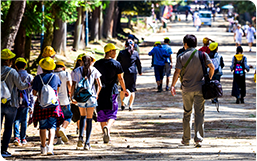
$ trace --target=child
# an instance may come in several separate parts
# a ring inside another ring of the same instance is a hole
[[[34,102],[32,94],[32,88],[28,88],[28,89],[21,91],[19,90],[18,94],[19,102],[19,107],[17,111],[16,117],[14,123],[14,143],[16,146],[20,146],[23,144],[25,145],[27,142],[25,138],[26,137],[27,121],[28,112],[29,110],[32,111],[32,108],[34,104]],[[17,69],[23,83],[24,82],[32,82],[33,78],[33,77],[30,73],[29,75],[25,69],[27,65],[27,63],[25,59],[21,57],[20,57],[16,59],[15,64],[16,69]],[[21,129],[20,127],[21,124]]]
[[[65,129],[66,129],[70,122],[72,117],[72,113],[70,107],[70,103],[68,95],[70,95],[71,87],[71,77],[69,73],[65,71],[65,66],[63,62],[62,61],[58,61],[54,64],[56,64],[56,68],[54,72],[57,76],[58,75],[62,83],[59,89],[58,97],[59,99],[61,108],[64,114],[65,120],[62,125],[62,126],[57,128],[56,134],[58,138],[57,139],[56,145],[61,144],[65,144],[62,142],[67,142],[68,140],[68,138],[65,133]]]
[[[52,47],[50,46],[46,46],[43,51],[42,56],[43,58],[50,57],[54,59],[56,53]],[[37,75],[44,73],[43,72],[42,67],[41,69],[40,64],[37,69]]]
[[[207,37],[206,36],[203,40],[203,47],[200,48],[199,51],[206,52],[208,55],[210,52],[210,50],[208,46],[209,45],[209,41],[215,42]]]
[[[244,33],[243,32],[241,28],[241,25],[239,24],[238,23],[237,28],[234,33],[234,39],[236,42],[236,46],[241,46],[242,41],[242,37]]]
[[[242,54],[243,52],[243,48],[240,46],[238,46],[236,50],[236,56],[235,54],[232,60],[232,64],[230,67],[231,71],[235,71],[233,73],[233,79],[232,96],[236,96],[236,103],[239,104],[240,99],[242,104],[243,102],[244,104],[244,98],[246,94],[246,90],[245,75],[245,69],[248,73],[249,72],[251,65],[248,66],[247,63],[247,58]]]
[[[92,129],[92,119],[94,110],[97,105],[97,101],[101,88],[102,87],[100,78],[101,74],[94,66],[93,68],[93,64],[95,61],[95,59],[92,54],[88,53],[84,56],[82,58],[84,65],[74,70],[74,77],[72,87],[72,96],[74,95],[75,87],[81,80],[84,76],[87,80],[88,78],[88,84],[89,82],[88,88],[91,89],[92,95],[87,102],[78,102],[79,109],[81,114],[79,132],[79,139],[77,144],[77,148],[83,147],[83,132],[86,125],[86,139],[84,147],[85,150],[89,150],[91,149],[90,142],[90,137]],[[95,82],[97,82],[97,92],[95,86]],[[77,102],[73,100],[74,103],[78,103]]]
[[[12,60],[16,55],[13,53],[8,49],[3,49],[1,52],[1,81],[4,81],[7,86],[3,91],[2,90],[3,87],[1,82],[1,123],[1,125],[3,121],[3,117],[5,117],[4,131],[3,134],[1,144],[2,142],[1,149],[1,153],[2,157],[9,157],[12,155],[7,150],[9,142],[11,137],[12,131],[12,127],[17,111],[18,106],[19,108],[18,99],[18,94],[17,89],[22,90],[26,89],[30,87],[30,83],[23,83],[17,71],[11,68],[12,64]],[[3,94],[2,92],[10,92],[12,97],[8,98],[3,98]]]
[[[56,66],[53,59],[49,57],[48,57],[41,59],[39,62],[40,67],[43,69],[43,74],[37,75],[34,79],[32,88],[33,90],[33,95],[35,96],[39,95],[34,107],[33,120],[35,128],[37,126],[37,122],[39,122],[40,135],[41,145],[41,154],[46,154],[53,155],[53,142],[54,140],[56,127],[58,127],[62,124],[64,120],[64,116],[58,101],[57,102],[58,105],[53,107],[46,108],[42,108],[39,103],[39,99],[41,95],[41,91],[44,82],[45,86],[48,82],[48,85],[52,87],[55,92],[56,96],[58,94],[59,88],[61,84],[61,82],[58,76],[52,73]],[[49,132],[48,142],[46,145],[46,132],[47,128]]]

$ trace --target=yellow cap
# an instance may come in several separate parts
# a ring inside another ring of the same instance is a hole
[[[206,36],[204,39],[203,37],[203,44],[204,44],[208,45],[209,44],[209,40]]]
[[[5,59],[4,60],[15,58],[14,57],[17,55],[15,54],[8,49],[3,49],[1,52],[1,59]]]
[[[65,67],[65,66],[64,62],[63,62],[59,60],[55,62],[56,65],[60,65],[64,67]]]
[[[24,58],[20,57],[15,60],[15,64],[19,62],[22,62],[26,64],[25,68],[27,68],[27,62]]]
[[[56,53],[52,47],[50,46],[46,46],[43,51],[42,57],[43,55],[44,59],[46,57],[50,57],[56,54]]]
[[[114,44],[110,43],[106,45],[105,44],[104,51],[106,53],[112,50],[116,50],[116,46],[115,48]]]
[[[162,42],[158,41],[154,43],[154,47],[156,45],[161,45],[161,43]]]
[[[55,62],[54,64],[54,59],[50,58],[51,57],[48,57],[41,59],[39,62],[40,67],[45,70],[54,70],[56,66]]]
[[[169,38],[167,37],[165,37],[164,40],[168,39],[169,41]]]
[[[209,46],[210,51],[214,51],[218,46],[218,43],[216,42],[212,42]]]

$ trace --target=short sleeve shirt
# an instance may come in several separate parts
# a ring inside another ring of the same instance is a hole
[[[60,105],[68,105],[70,103],[69,100],[67,90],[67,82],[71,82],[71,76],[68,72],[64,71],[55,71],[54,74],[56,74],[58,76],[62,83],[59,89],[58,97],[60,102]]]
[[[94,67],[90,67],[90,69],[91,73],[89,78],[88,79],[89,83],[89,87],[92,89],[93,95],[94,96],[96,96],[96,90],[94,85],[95,79],[97,79],[101,77],[101,73]],[[83,66],[79,67],[74,70],[74,76],[72,81],[77,82],[75,83],[79,83],[81,81],[82,77]]]
[[[41,76],[44,83],[45,84],[47,84],[51,76],[54,75],[49,83],[50,86],[56,91],[57,91],[57,88],[60,87],[61,83],[62,83],[58,76],[52,73],[44,73],[39,75]],[[32,89],[36,90],[39,94],[40,94],[42,86],[43,86],[42,82],[38,74],[34,79]]]
[[[242,29],[236,29],[235,34],[236,32],[236,39],[241,39],[243,35],[243,33]]]
[[[185,69],[185,72],[183,78],[182,86],[182,90],[185,92],[190,92],[201,91],[203,82],[202,80],[203,78],[203,74],[201,62],[199,58],[199,52],[197,51]],[[194,48],[190,48],[188,49],[177,57],[176,68],[182,70],[183,65],[184,66],[194,50],[195,50]],[[207,65],[211,63],[213,63],[212,62],[209,56],[204,52],[203,52],[205,55],[205,64]]]

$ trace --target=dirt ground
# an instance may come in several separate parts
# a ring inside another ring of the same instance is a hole
[[[231,96],[232,82],[232,78],[224,76],[221,80],[224,94],[222,98],[219,98],[220,106],[220,112],[218,113],[215,106],[210,100],[206,100],[205,107],[205,122],[204,126],[205,130],[203,145],[201,148],[195,148],[192,139],[189,147],[182,146],[180,143],[183,131],[182,127],[183,107],[179,81],[176,85],[177,95],[173,97],[169,91],[164,91],[160,93],[156,93],[157,90],[153,74],[153,70],[150,66],[151,58],[145,54],[153,47],[141,47],[142,55],[140,55],[143,68],[143,76],[138,76],[136,97],[133,108],[133,111],[129,111],[127,106],[124,111],[118,111],[118,117],[111,131],[111,142],[104,145],[100,125],[98,122],[93,122],[93,130],[91,136],[91,144],[92,148],[90,151],[82,150],[76,150],[78,136],[76,133],[76,123],[72,122],[66,131],[69,141],[64,145],[54,146],[54,156],[41,155],[40,150],[40,145],[39,130],[30,125],[27,130],[27,136],[28,144],[21,147],[16,147],[11,141],[9,149],[13,156],[6,160],[256,160],[256,85],[251,77],[246,79],[247,89],[247,93],[244,104],[235,104],[235,98]],[[229,54],[223,56],[226,60],[226,64],[230,63],[231,57]],[[224,73],[229,74],[228,64]],[[252,54],[253,61],[256,61],[256,55]],[[191,134],[194,137],[193,123]]]

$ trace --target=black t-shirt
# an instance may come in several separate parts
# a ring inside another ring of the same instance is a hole
[[[103,88],[107,87],[108,88],[112,86],[113,88],[113,94],[117,94],[119,93],[118,91],[117,82],[118,78],[117,75],[123,73],[123,70],[121,64],[117,61],[113,59],[101,59],[97,61],[96,61],[94,65],[94,67],[103,75],[100,77]]]

